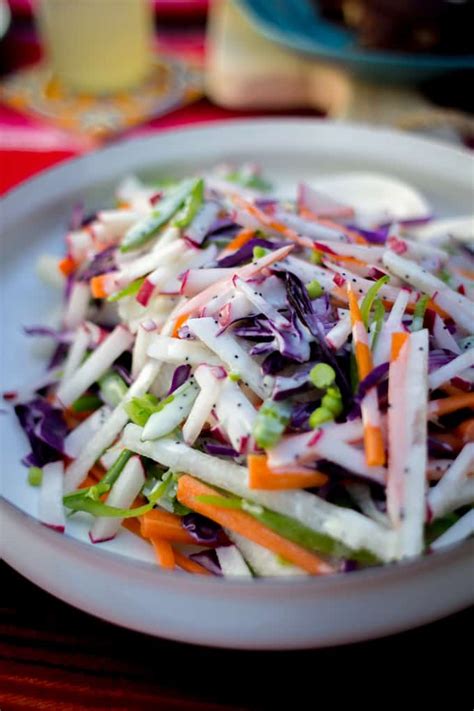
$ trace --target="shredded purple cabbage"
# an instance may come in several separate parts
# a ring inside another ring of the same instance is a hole
[[[181,524],[198,545],[229,545],[229,541],[221,526],[201,515],[193,512],[182,517]]]
[[[230,446],[225,444],[214,442],[207,441],[203,443],[203,447],[207,453],[216,456],[236,458],[240,454]]]
[[[372,387],[376,386],[388,375],[389,369],[389,363],[385,362],[377,366],[359,383],[357,391],[354,396],[354,400],[356,404],[360,404],[367,393]]]
[[[435,350],[430,350],[428,357],[428,369],[430,373],[451,362],[455,357],[456,359],[456,354],[454,354],[450,351],[443,349],[439,349]]]
[[[387,223],[389,224],[379,226],[375,229],[370,230],[361,228],[356,225],[348,225],[348,227],[363,236],[366,240],[372,244],[385,244],[390,231],[391,223]]]
[[[253,251],[254,247],[259,246],[273,251],[282,246],[286,245],[288,243],[279,243],[273,242],[260,238],[254,238],[250,240],[235,252],[221,259],[217,263],[218,268],[229,268],[239,266],[251,260],[253,256]]]
[[[278,351],[274,350],[273,352],[269,353],[261,363],[261,368],[264,375],[274,375],[284,369],[291,362]]]
[[[58,343],[65,343],[69,344],[71,341],[71,334],[65,331],[61,331],[48,326],[33,325],[35,326],[24,326],[23,329],[26,335],[33,336],[48,337],[53,339]]]
[[[116,260],[116,250],[115,246],[111,246],[96,254],[93,258],[83,270],[81,270],[77,277],[79,281],[88,281],[96,276],[114,271],[117,267]]]
[[[49,361],[47,366],[47,370],[51,370],[57,367],[63,363],[68,353],[69,349],[69,344],[60,341],[56,347]]]
[[[36,466],[40,466],[58,459],[58,453],[63,455],[64,447],[64,439],[67,434],[67,426],[61,409],[53,407],[45,398],[37,397],[30,401],[16,405],[14,409],[21,426],[29,440],[32,452],[27,459]]]
[[[185,383],[189,376],[191,371],[191,365],[180,365],[175,369],[173,373],[171,382],[170,387],[167,394],[168,396],[174,392],[178,388]]]
[[[316,408],[317,406],[317,402],[308,402],[306,403],[298,403],[293,406],[290,422],[290,427],[297,430],[308,431],[312,428],[309,427],[309,417]]]

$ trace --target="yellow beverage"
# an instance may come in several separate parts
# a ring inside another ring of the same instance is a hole
[[[57,78],[67,87],[80,92],[98,94],[103,94],[126,90],[135,86],[145,79],[151,67],[152,55],[151,47],[153,26],[152,9],[149,0],[39,0],[37,18],[47,57]]]

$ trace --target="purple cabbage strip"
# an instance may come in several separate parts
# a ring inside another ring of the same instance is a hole
[[[290,361],[278,351],[274,350],[273,352],[269,353],[261,363],[261,368],[264,375],[274,375],[282,370],[290,364]]]
[[[340,567],[340,572],[344,573],[348,573],[353,572],[359,569],[359,565],[357,561],[349,559],[345,560],[343,560]]]
[[[248,317],[236,320],[228,325],[233,327],[233,333],[238,336],[243,338],[252,339],[254,338],[259,340],[259,342],[263,339],[273,340],[271,331],[268,325],[268,321],[262,319],[257,317]]]
[[[309,360],[310,356],[310,345],[302,329],[294,311],[291,315],[291,329],[283,328],[277,328],[269,319],[267,322],[269,329],[273,332],[278,350],[283,356],[299,363],[303,363]]]
[[[389,367],[389,363],[385,362],[377,366],[359,383],[358,388],[354,396],[354,401],[356,404],[360,404],[367,393],[372,387],[376,386],[388,375]]]
[[[290,422],[290,427],[297,430],[308,431],[312,428],[309,427],[309,417],[316,408],[318,403],[314,402],[307,402],[305,403],[298,403],[293,406]]]
[[[194,540],[197,545],[229,545],[229,541],[221,526],[200,514],[192,512],[182,517],[181,524],[184,528]]]
[[[366,240],[372,244],[385,244],[390,231],[391,223],[380,226],[375,229],[370,230],[361,228],[353,224],[347,226],[351,229],[363,236]]]
[[[67,434],[67,426],[60,408],[55,408],[43,398],[38,397],[28,402],[16,405],[14,409],[21,426],[29,440],[32,451],[28,458],[29,461],[34,461],[35,466],[40,466],[58,459],[58,454],[63,454],[64,446],[64,439]]]
[[[115,363],[112,367],[112,369],[120,375],[127,385],[131,385],[133,381],[133,380],[128,369],[123,365],[119,363]]]
[[[237,231],[241,229],[235,222],[232,218],[227,216],[223,217],[218,217],[212,224],[207,232],[207,236],[213,236],[225,230],[234,229]]]
[[[175,369],[173,373],[170,387],[168,391],[167,396],[171,394],[178,388],[185,383],[189,376],[191,371],[191,365],[180,365]]]
[[[47,326],[33,325],[35,326],[24,326],[23,329],[25,334],[30,336],[34,336],[49,337],[53,339],[58,343],[71,343],[71,334],[65,331],[61,331]]]
[[[444,349],[431,350],[428,356],[428,369],[430,373],[436,370],[452,361],[457,356],[451,352]]]
[[[230,446],[220,443],[207,441],[203,443],[204,450],[209,454],[216,456],[236,458],[240,454]]]
[[[275,343],[272,341],[269,342],[265,341],[264,342],[258,343],[253,346],[249,352],[250,356],[267,356],[272,353],[275,349]]]
[[[293,395],[306,391],[310,386],[309,377],[309,373],[315,362],[311,362],[306,364],[291,375],[281,375],[276,377],[272,394],[272,398],[277,401],[285,399]]]
[[[352,398],[350,387],[347,379],[340,367],[334,354],[326,342],[324,326],[319,316],[314,312],[314,308],[307,291],[302,282],[297,276],[290,272],[285,272],[285,281],[288,299],[290,305],[295,311],[297,316],[307,327],[315,338],[326,360],[334,369],[336,373],[336,380],[341,392],[344,402],[349,402]]]
[[[211,549],[210,550],[202,551],[190,555],[189,558],[193,560],[201,565],[206,569],[212,573],[217,576],[222,576],[222,571],[215,550]]]
[[[253,258],[253,251],[254,247],[259,246],[270,250],[274,250],[288,244],[287,242],[273,242],[260,238],[254,238],[250,240],[235,252],[221,259],[217,263],[217,267],[222,268],[229,268],[241,265],[249,261]]]
[[[47,368],[48,371],[53,369],[57,367],[63,363],[67,355],[69,349],[69,345],[63,342],[60,342],[55,349],[48,363]]]
[[[117,267],[115,256],[116,254],[116,246],[111,246],[96,254],[84,269],[80,271],[77,278],[81,281],[88,281],[96,276],[114,271]]]

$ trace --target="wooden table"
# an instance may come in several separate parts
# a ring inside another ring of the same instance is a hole
[[[170,642],[122,629],[79,611],[45,593],[2,563],[1,570],[2,607],[0,634],[0,707],[2,711],[25,709],[56,711],[74,711],[108,709],[129,711],[155,709],[177,709],[185,711],[268,709],[327,709],[331,706],[318,703],[329,694],[339,701],[334,708],[361,708],[376,702],[377,709],[387,708],[375,688],[382,684],[386,689],[386,701],[402,694],[406,702],[402,708],[414,709],[411,689],[422,695],[419,708],[427,708],[428,697],[449,692],[447,711],[473,707],[470,661],[474,608],[428,626],[389,638],[351,646],[312,651],[275,653],[225,651]]]

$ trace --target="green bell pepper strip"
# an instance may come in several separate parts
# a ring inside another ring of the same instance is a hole
[[[169,222],[184,202],[195,186],[196,181],[192,178],[184,181],[174,190],[162,199],[156,208],[148,215],[131,227],[125,235],[120,248],[122,252],[126,252],[140,248],[146,244],[155,236],[159,229]]]

